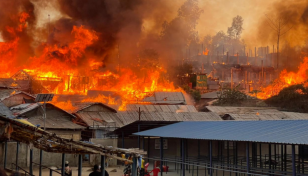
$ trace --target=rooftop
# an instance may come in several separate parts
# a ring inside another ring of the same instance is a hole
[[[197,139],[206,140],[238,141],[269,143],[294,144],[299,144],[308,145],[308,120],[268,120],[266,121],[220,121],[198,122],[181,122],[174,124],[141,132],[133,134],[137,135],[144,136],[150,136],[172,138]]]

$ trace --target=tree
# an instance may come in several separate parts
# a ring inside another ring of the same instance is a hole
[[[305,85],[305,83],[302,84],[292,85],[281,90],[278,95],[269,98],[265,100],[266,103],[272,106],[280,107],[282,109],[290,111],[296,111],[306,113],[308,112],[308,103],[307,105],[308,99],[308,89]]]
[[[265,14],[266,18],[267,17],[269,24],[270,27],[276,32],[277,40],[277,68],[278,70],[279,53],[279,46],[280,38],[290,30],[293,26],[289,27],[288,26],[287,24],[288,20],[286,20],[281,17],[280,17],[276,19],[268,17],[269,16]]]
[[[242,105],[242,103],[246,100],[250,98],[244,93],[239,90],[239,86],[238,86],[233,89],[227,89],[223,90],[219,95],[218,93],[218,101],[214,103],[217,105],[229,105],[233,106]]]
[[[244,21],[242,17],[238,15],[237,16],[233,18],[232,25],[233,26],[229,27],[227,32],[229,37],[232,39],[232,38],[239,39],[241,34],[243,30],[243,21]]]
[[[198,40],[198,33],[195,28],[200,15],[200,14],[204,11],[199,8],[198,4],[198,0],[186,0],[182,6],[178,9],[178,16],[169,22],[165,21],[163,24],[163,28],[161,32],[161,37],[163,45],[168,45],[168,48],[173,47],[177,52],[179,47],[180,48],[184,46],[188,46],[192,41],[197,42]]]

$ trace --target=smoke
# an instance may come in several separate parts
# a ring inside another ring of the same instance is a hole
[[[298,66],[301,61],[303,56],[308,54],[308,47],[307,43],[308,35],[307,31],[308,29],[308,2],[304,0],[295,1],[289,0],[279,1],[268,7],[267,11],[264,16],[264,17],[260,19],[258,29],[257,35],[259,40],[261,44],[268,45],[269,43],[275,45],[275,50],[277,50],[277,29],[280,22],[281,29],[281,33],[279,45],[279,50],[281,54],[280,62],[281,66],[280,68],[286,68],[291,70],[295,70]],[[289,61],[292,60],[292,62]]]
[[[33,27],[36,21],[36,17],[34,13],[34,7],[33,3],[29,0],[16,0],[12,1],[0,1],[0,28],[2,40],[6,42],[11,42],[15,40],[18,40],[19,45],[23,47],[13,53],[19,61],[16,66],[26,61],[25,58],[27,58],[33,54],[33,50],[31,46],[33,39],[32,37]],[[27,30],[23,29],[27,26]]]
[[[150,43],[146,42],[151,40],[147,38],[156,38],[146,35],[146,33],[155,33],[151,31],[158,30],[156,26],[161,26],[162,20],[168,18],[168,13],[161,13],[170,9],[169,3],[166,3],[162,0],[149,1],[137,0],[132,1],[126,0],[94,0],[90,3],[83,0],[58,0],[59,9],[63,16],[62,18],[54,22],[52,35],[49,42],[53,44],[69,42],[71,39],[64,36],[70,36],[70,32],[73,27],[82,25],[89,29],[96,31],[99,37],[100,38],[87,48],[87,55],[95,56],[99,61],[103,61],[106,65],[111,64],[115,65],[121,62],[121,64],[130,63],[132,59],[137,57],[140,51],[140,47],[141,40],[146,41],[142,43],[148,43],[147,47],[151,48]],[[120,60],[116,57],[119,53],[121,57]]]

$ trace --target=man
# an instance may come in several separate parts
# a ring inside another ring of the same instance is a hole
[[[67,160],[65,163],[65,176],[72,176],[72,170],[69,166],[69,162]]]
[[[94,165],[93,172],[88,175],[90,176],[101,176],[101,172],[98,165]],[[105,176],[109,176],[108,172],[105,170]]]

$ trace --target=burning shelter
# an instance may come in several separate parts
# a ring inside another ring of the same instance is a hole
[[[39,75],[35,72],[31,70],[20,70],[11,77],[14,81],[19,87],[19,90],[27,92],[32,94],[53,92],[56,87],[62,82],[62,78],[51,76],[53,75]]]
[[[35,103],[35,96],[34,96],[31,94],[21,91],[14,91],[8,96],[0,98],[0,102],[1,102],[8,107],[11,107],[19,105],[25,103]]]

